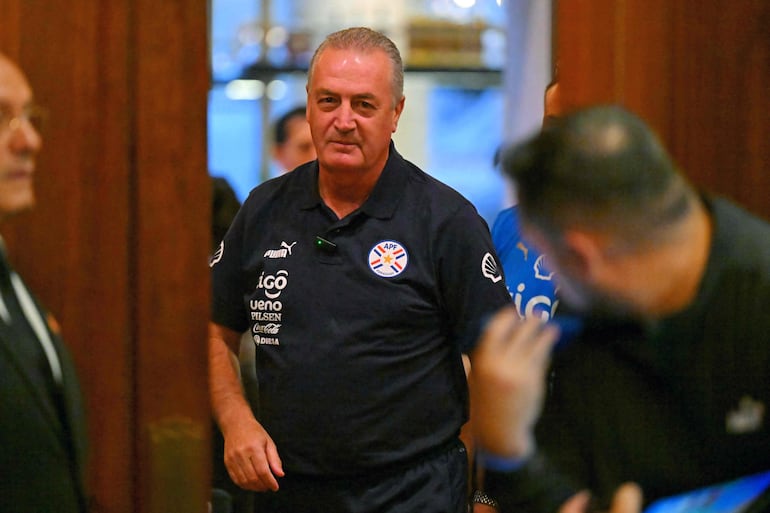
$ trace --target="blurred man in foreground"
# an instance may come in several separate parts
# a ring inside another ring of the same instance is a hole
[[[580,489],[590,489],[601,506],[622,482],[638,482],[647,501],[769,469],[770,429],[767,418],[770,366],[770,226],[728,201],[698,193],[675,166],[650,129],[635,116],[618,107],[598,107],[569,115],[505,155],[502,167],[516,181],[523,229],[527,238],[547,254],[558,278],[562,300],[583,314],[581,334],[556,345],[543,413],[536,430],[536,445],[522,434],[520,401],[538,394],[519,394],[527,382],[486,341],[477,351],[473,373],[474,408],[486,413],[478,418],[481,445],[500,458],[487,467],[486,487],[505,511],[553,512]]]

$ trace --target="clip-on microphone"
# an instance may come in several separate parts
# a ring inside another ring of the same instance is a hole
[[[328,253],[332,253],[336,252],[337,246],[336,244],[320,236],[315,236],[315,245],[320,249]]]

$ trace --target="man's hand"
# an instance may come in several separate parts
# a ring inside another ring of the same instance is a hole
[[[272,439],[260,424],[254,418],[241,422],[224,434],[225,443],[224,450],[224,461],[231,479],[242,488],[259,492],[266,491],[275,491],[279,488],[276,477],[283,477],[282,465],[275,445]]]
[[[233,358],[239,345],[241,334],[217,324],[209,323],[209,356],[210,390],[213,413],[224,437],[224,462],[231,479],[240,487],[255,491],[275,491],[279,488],[276,477],[284,477],[281,460],[273,440],[255,418],[244,395],[238,372],[237,359]]]
[[[518,458],[528,455],[534,447],[532,430],[540,413],[545,389],[545,378],[551,349],[558,337],[558,329],[547,325],[538,319],[520,319],[514,307],[502,309],[494,316],[471,356],[472,367],[469,382],[472,426],[481,450],[501,457]]]
[[[642,506],[642,492],[638,485],[631,483],[627,483],[620,486],[614,495],[610,509],[607,513],[640,513]],[[582,491],[571,498],[559,509],[559,513],[588,513],[587,509],[590,498],[590,494],[586,491]]]

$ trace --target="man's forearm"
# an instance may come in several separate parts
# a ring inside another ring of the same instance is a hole
[[[215,336],[209,336],[209,363],[210,397],[213,414],[216,421],[223,433],[234,422],[238,422],[244,415],[253,416],[249,405],[245,397],[240,378],[237,358],[223,338]]]

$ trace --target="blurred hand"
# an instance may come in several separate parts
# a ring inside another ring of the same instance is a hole
[[[283,477],[282,464],[275,445],[272,439],[260,424],[255,419],[240,423],[225,433],[224,458],[226,467],[231,478],[239,487],[254,491],[275,491],[279,488],[276,477]]]
[[[520,319],[514,307],[507,307],[495,315],[482,335],[478,345],[471,356],[472,366],[469,379],[471,411],[471,421],[480,449],[497,456],[515,458],[525,457],[534,447],[532,430],[541,411],[545,388],[545,379],[551,350],[558,337],[558,329],[545,324],[539,318]]]
[[[610,509],[607,513],[640,513],[642,506],[642,492],[638,485],[634,483],[626,483],[619,487],[614,496],[612,502]],[[582,491],[571,498],[559,509],[559,513],[588,513],[587,509],[590,499],[590,493],[586,491]]]

